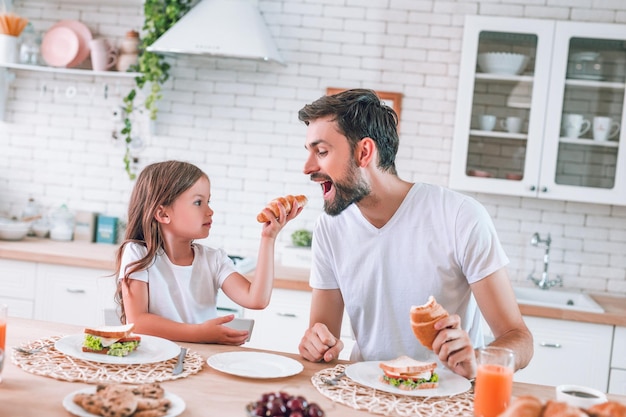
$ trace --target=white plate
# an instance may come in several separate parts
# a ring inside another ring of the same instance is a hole
[[[283,356],[259,352],[226,352],[211,356],[207,360],[208,365],[219,371],[233,375],[250,378],[277,378],[295,375],[303,371],[303,366],[300,362]]]
[[[76,394],[83,393],[89,394],[96,392],[96,387],[90,387],[70,393],[63,400],[63,405],[66,410],[72,414],[81,417],[99,417],[99,416],[88,412],[78,405],[73,402],[73,399]],[[167,414],[163,417],[174,417],[179,415],[185,410],[185,402],[178,396],[171,393],[165,392],[165,398],[170,400],[171,404]]]
[[[365,386],[389,393],[401,395],[421,397],[450,396],[459,394],[465,392],[471,388],[471,382],[465,378],[458,375],[444,368],[438,367],[435,372],[439,375],[439,388],[431,389],[403,390],[381,382],[379,379],[384,373],[379,366],[380,361],[369,361],[367,362],[360,362],[350,365],[346,369],[346,375],[355,382]]]
[[[82,346],[84,338],[84,334],[67,335],[59,340],[55,343],[55,348],[66,355],[89,361],[112,364],[141,364],[159,362],[170,359],[178,355],[180,351],[180,346],[166,339],[147,335],[141,335],[141,341],[137,350],[124,357],[119,357],[82,351]]]

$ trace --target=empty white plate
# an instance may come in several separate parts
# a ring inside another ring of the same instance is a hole
[[[211,356],[207,360],[208,365],[219,371],[233,375],[249,378],[258,378],[262,379],[286,377],[298,374],[303,371],[303,365],[299,362],[290,358],[278,355],[259,352],[226,352]]]

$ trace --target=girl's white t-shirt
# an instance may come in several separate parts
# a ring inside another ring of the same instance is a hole
[[[393,217],[381,228],[376,228],[364,218],[354,203],[337,216],[321,215],[313,232],[312,263],[310,286],[317,289],[340,289],[356,340],[350,360],[388,360],[404,354],[422,360],[432,360],[433,353],[422,346],[413,334],[410,324],[410,307],[425,303],[431,294],[451,314],[459,314],[475,348],[484,344],[481,326],[481,316],[469,286],[505,266],[509,261],[500,244],[492,221],[485,208],[472,198],[439,186],[424,184],[414,184]]]
[[[181,266],[173,264],[162,249],[158,251],[153,262],[148,269],[131,274],[130,278],[149,283],[149,312],[153,313],[177,322],[197,324],[217,317],[216,300],[218,290],[229,275],[236,271],[233,263],[224,250],[210,248],[193,242],[194,259],[191,266]],[[122,259],[119,279],[123,278],[125,269],[128,264],[142,258],[148,252],[144,245],[132,242],[125,246]]]

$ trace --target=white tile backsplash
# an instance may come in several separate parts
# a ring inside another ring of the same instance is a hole
[[[501,1],[363,0],[338,3],[332,0],[259,0],[259,6],[288,66],[244,60],[186,56],[171,58],[172,76],[164,87],[156,128],[152,135],[145,115],[134,124],[146,147],[138,153],[140,167],[154,161],[176,158],[194,162],[211,176],[215,225],[206,243],[243,255],[256,255],[260,228],[254,217],[265,202],[283,193],[305,193],[311,198],[307,209],[280,235],[277,252],[290,243],[289,234],[297,228],[312,228],[322,206],[320,191],[303,173],[305,127],[297,119],[297,110],[325,93],[327,87],[364,87],[402,93],[401,143],[397,166],[402,178],[445,185],[448,181],[463,22],[465,14],[626,23],[626,5],[620,0],[593,3],[588,0],[510,0]],[[49,208],[65,203],[73,210],[88,210],[124,217],[132,185],[122,168],[123,146],[110,135],[117,126],[110,113],[134,84],[132,79],[66,75],[15,70],[16,78],[9,91],[6,122],[0,124],[0,211],[18,214],[30,195]],[[551,273],[563,275],[565,287],[626,294],[626,207],[553,201],[473,193],[489,210],[511,260],[509,271],[512,279],[523,283],[530,272],[542,270],[543,249],[529,246],[532,233],[552,234]],[[80,19],[98,36],[119,42],[128,30],[142,28],[141,1],[125,5],[15,0],[16,12],[28,16],[39,32],[61,19]]]

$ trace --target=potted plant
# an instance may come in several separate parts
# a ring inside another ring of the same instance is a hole
[[[287,246],[283,249],[281,263],[285,266],[306,267],[310,267],[311,261],[311,255],[312,233],[311,231],[304,229],[300,229],[293,232],[291,235],[292,246]]]
[[[123,99],[124,107],[124,122],[121,132],[125,142],[124,167],[131,181],[136,177],[131,168],[132,159],[131,154],[131,145],[133,141],[133,133],[132,114],[137,108],[137,90],[142,90],[146,96],[143,105],[149,114],[150,120],[155,120],[157,113],[157,102],[162,98],[161,87],[169,78],[170,64],[166,61],[164,56],[145,50],[191,9],[191,0],[144,0],[144,21],[139,46],[140,52],[137,63],[128,69],[141,74],[135,78],[136,86]],[[144,89],[147,85],[150,88]]]

